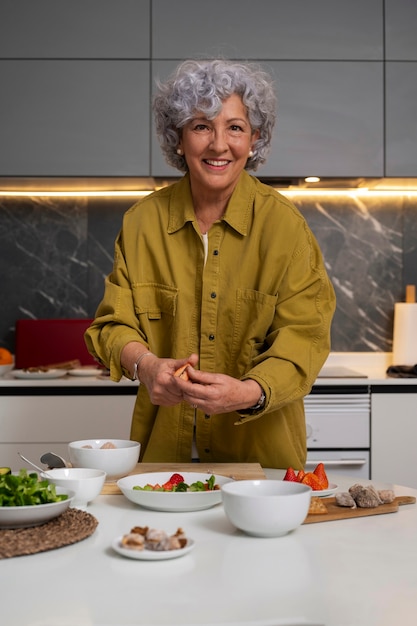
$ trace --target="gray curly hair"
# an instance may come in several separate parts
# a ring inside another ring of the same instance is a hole
[[[181,133],[181,128],[192,118],[196,111],[201,111],[210,119],[215,118],[221,110],[223,101],[233,94],[239,94],[247,110],[252,131],[259,130],[259,136],[253,147],[253,156],[248,158],[245,169],[256,170],[260,164],[264,163],[269,150],[276,114],[276,96],[273,89],[271,77],[257,65],[216,59],[218,60],[189,60],[182,62],[166,82],[157,81],[158,90],[153,100],[153,110],[157,135],[167,163],[181,171],[189,171],[184,157],[176,153]]]

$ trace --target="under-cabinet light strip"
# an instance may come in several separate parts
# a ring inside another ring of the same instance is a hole
[[[417,189],[371,189],[365,188],[343,189],[331,189],[281,188],[275,189],[284,195],[291,197],[300,196],[306,196],[353,197],[357,196],[376,197],[396,197],[400,196],[417,197]],[[144,197],[152,193],[155,190],[150,189],[148,190],[113,190],[101,191],[97,190],[83,191],[82,190],[72,191],[34,190],[0,190],[0,197],[105,197],[109,198],[114,197]]]

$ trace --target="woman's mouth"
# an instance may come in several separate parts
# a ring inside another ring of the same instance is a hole
[[[219,167],[219,168],[227,166],[229,163],[229,161],[227,160],[221,160],[207,159],[202,160],[208,165],[212,167]]]

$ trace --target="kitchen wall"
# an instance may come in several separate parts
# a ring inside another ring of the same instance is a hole
[[[104,277],[111,270],[114,240],[121,225],[123,212],[134,202],[134,198],[51,198],[0,198],[0,345],[13,350],[15,320],[19,318],[63,318],[92,317],[102,294]],[[381,195],[357,195],[352,191],[345,195],[290,195],[292,199],[307,219],[322,248],[328,270],[335,287],[338,303],[332,331],[332,350],[337,351],[391,351],[394,302],[404,299],[404,284],[417,282],[417,197],[405,194],[389,197]]]

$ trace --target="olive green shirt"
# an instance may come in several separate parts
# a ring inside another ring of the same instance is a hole
[[[223,216],[209,229],[207,260],[194,212],[188,174],[176,183],[142,199],[126,212],[121,231],[116,241],[113,271],[106,280],[104,297],[98,308],[95,320],[86,333],[86,342],[91,353],[110,368],[111,380],[119,381],[123,373],[120,363],[120,351],[129,341],[139,341],[159,357],[184,358],[194,351],[198,354],[200,370],[227,374],[238,379],[253,378],[266,392],[266,407],[253,415],[226,414],[206,415],[197,409],[195,434],[200,460],[206,462],[258,462],[266,468],[303,467],[306,457],[306,434],[303,397],[308,394],[330,350],[330,327],[335,305],[334,291],[326,273],[318,244],[301,214],[287,199],[244,171],[241,176]],[[173,407],[152,406],[145,385],[140,385],[132,419],[131,438],[141,443],[141,460],[148,462],[190,462],[195,412],[186,402]]]

